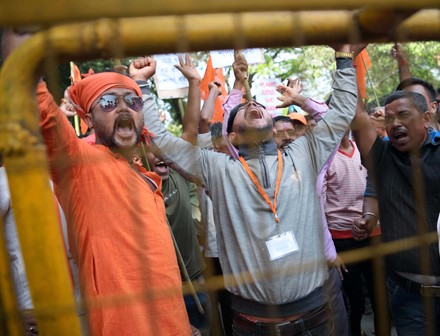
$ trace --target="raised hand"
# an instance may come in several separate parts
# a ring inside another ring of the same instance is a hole
[[[302,84],[299,78],[294,79],[292,78],[288,78],[287,82],[288,80],[287,86],[291,88],[298,94],[299,94],[302,92],[303,88]]]
[[[302,83],[301,83],[300,79],[296,78],[297,79],[288,78],[288,86],[281,84],[277,85],[276,90],[280,93],[284,95],[276,98],[282,102],[282,104],[278,105],[277,108],[282,108],[287,107],[291,105],[296,105],[300,107],[304,105],[307,99],[301,93],[303,89]]]
[[[221,87],[221,83],[213,81],[214,82],[210,82],[208,85],[209,92],[217,92],[217,96],[223,95],[222,94]]]
[[[134,60],[130,65],[129,69],[129,73],[133,80],[147,80],[153,76],[155,74],[156,70],[156,62],[153,58],[146,56],[144,57],[139,57]]]
[[[407,62],[407,58],[404,50],[401,44],[397,42],[393,45],[393,46],[391,50],[391,54],[393,57],[395,59],[400,62]]]
[[[241,51],[235,49],[234,54],[234,62],[232,66],[234,71],[235,79],[237,81],[239,81],[243,83],[248,77],[248,64],[245,57],[244,56]]]
[[[60,108],[64,113],[67,117],[72,117],[76,115],[77,114],[75,109],[73,105],[70,100],[68,93],[68,89],[66,89],[64,93],[64,97],[61,100]]]
[[[192,81],[196,81],[201,82],[202,79],[200,74],[193,64],[192,60],[189,54],[185,54],[185,61],[181,55],[179,55],[179,64],[174,65],[174,67],[178,69],[185,77],[189,82]]]

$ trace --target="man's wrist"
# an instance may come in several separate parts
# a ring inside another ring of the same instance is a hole
[[[142,75],[132,75],[134,76],[130,76],[133,80],[138,81],[146,81],[151,77],[147,77]]]
[[[368,225],[368,231],[371,232],[371,231],[374,227],[378,226],[379,221],[378,217],[375,213],[371,212],[364,212],[361,217],[366,219],[368,224],[369,220],[368,219],[369,217],[371,221],[372,220],[371,224]]]
[[[144,80],[137,79],[133,78],[133,80],[135,80],[139,87],[142,88],[149,88],[149,86],[148,81]]]

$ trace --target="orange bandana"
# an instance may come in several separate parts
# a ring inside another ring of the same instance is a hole
[[[129,77],[115,72],[105,72],[91,75],[72,85],[68,90],[69,96],[76,110],[79,117],[83,119],[85,114],[89,113],[89,110],[93,102],[102,95],[102,93],[112,88],[126,88],[134,91],[138,96],[142,97],[142,93],[136,82]]]

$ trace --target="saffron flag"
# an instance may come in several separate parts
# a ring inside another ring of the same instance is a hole
[[[222,68],[216,69],[213,68],[211,56],[209,56],[206,70],[200,85],[201,95],[202,100],[205,101],[209,94],[208,84],[214,81],[221,84],[222,95],[217,98],[215,105],[213,117],[211,121],[212,123],[219,122],[223,122],[223,116],[224,112],[222,106],[227,97],[227,93],[225,83],[225,79]]]
[[[74,62],[70,62],[70,76],[71,84],[79,83],[78,82],[82,79],[80,71],[76,64]],[[81,134],[85,134],[87,132],[88,128],[87,124],[81,119],[76,116],[75,117],[75,127],[77,123],[79,118],[80,128]],[[74,128],[77,129],[77,127]]]
[[[361,53],[360,52],[353,62],[356,69],[357,79],[358,89],[361,96],[364,100],[366,97],[366,80],[365,78],[367,74],[368,69],[371,65],[371,61],[367,50],[363,49]]]

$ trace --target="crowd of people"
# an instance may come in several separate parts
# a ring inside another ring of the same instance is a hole
[[[235,82],[223,106],[224,122],[210,125],[216,99],[222,94],[217,82],[210,83],[208,96],[201,107],[200,90],[201,77],[188,54],[175,66],[188,80],[189,90],[181,138],[174,136],[165,129],[148,83],[156,70],[156,61],[150,57],[139,57],[132,62],[126,73],[108,72],[94,74],[72,84],[66,91],[61,108],[42,80],[38,83],[36,94],[40,115],[40,127],[46,147],[54,192],[64,220],[66,247],[78,275],[72,284],[77,290],[77,300],[86,302],[85,310],[78,310],[84,335],[217,335],[309,335],[360,336],[366,289],[375,313],[385,301],[398,335],[437,335],[440,331],[440,256],[438,243],[401,249],[386,255],[386,277],[376,277],[371,259],[345,260],[347,253],[381,242],[392,242],[422,234],[436,232],[440,216],[440,174],[439,91],[426,81],[412,77],[402,47],[397,43],[392,52],[398,63],[401,82],[387,98],[383,106],[367,113],[358,93],[353,60],[365,46],[342,45],[334,48],[336,66],[330,99],[325,104],[303,96],[301,82],[295,78],[276,88],[282,96],[279,107],[297,106],[307,114],[295,112],[274,117],[257,101],[243,99],[248,75],[248,65],[242,53],[236,52],[233,67]],[[6,176],[7,164],[0,171],[0,204],[20,309],[24,311],[23,326],[27,335],[38,335],[38,326],[31,313],[33,308],[15,229]],[[68,119],[71,113],[77,114],[94,133],[86,139],[78,137]],[[3,31],[2,60],[14,44],[14,32]],[[375,315],[375,335],[390,335],[390,327]],[[206,277],[220,275],[222,290],[213,295]],[[376,286],[388,287],[388,298],[378,298]]]

